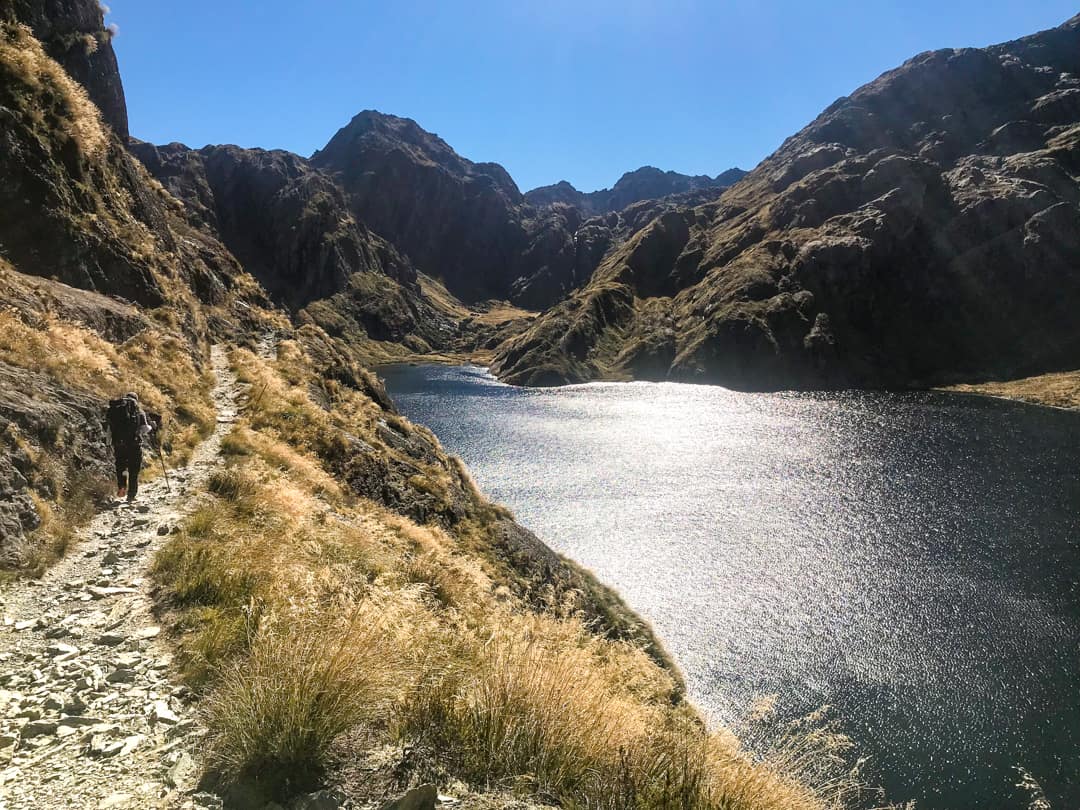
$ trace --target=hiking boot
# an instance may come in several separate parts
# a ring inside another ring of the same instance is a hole
[[[126,486],[122,486],[118,488],[117,499],[122,499],[126,498],[127,490]]]

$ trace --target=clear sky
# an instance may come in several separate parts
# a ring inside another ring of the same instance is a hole
[[[523,190],[567,178],[583,191],[609,186],[624,172],[646,164],[687,173],[713,175],[734,165],[749,169],[836,99],[917,53],[933,48],[988,45],[1057,25],[1080,10],[1075,0],[542,0],[395,0],[363,1],[107,0],[120,35],[115,39],[134,136],[154,142],[223,143],[288,149],[309,156],[357,112],[369,108],[413,118],[471,160],[503,163]]]

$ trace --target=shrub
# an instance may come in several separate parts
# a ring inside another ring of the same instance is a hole
[[[245,782],[267,796],[280,797],[315,784],[332,741],[342,732],[359,724],[384,721],[408,680],[410,667],[403,644],[392,625],[401,605],[384,610],[372,604],[358,610],[344,626],[328,625],[309,616],[291,614],[257,634],[248,656],[225,668],[203,709],[209,731],[208,766],[225,783]]]

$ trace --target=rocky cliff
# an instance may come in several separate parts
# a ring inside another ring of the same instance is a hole
[[[84,0],[1,0],[0,16],[23,23],[30,28],[35,38],[41,42],[47,54],[64,68],[67,73],[86,90],[90,98],[99,109],[105,121],[122,140],[128,137],[127,112],[123,88],[112,43],[112,31],[104,26],[102,5]]]
[[[248,273],[254,276],[275,302],[298,314],[301,310],[353,340],[408,342],[417,352],[446,347],[454,326],[423,297],[414,268],[394,247],[355,219],[341,188],[332,179],[295,154],[279,150],[245,149],[234,146],[209,146],[197,151],[177,143],[161,146],[132,141],[130,148],[170,193],[183,202],[193,224],[224,243]]]
[[[576,281],[570,277],[574,266],[572,234],[579,218],[537,211],[528,204],[505,169],[495,163],[475,163],[460,156],[442,140],[410,120],[368,110],[359,114],[310,159],[313,165],[334,175],[344,188],[355,216],[404,252],[421,271],[441,280],[451,292],[468,301],[495,298],[510,299],[527,306],[547,306],[571,289]]]
[[[835,103],[715,202],[667,211],[606,256],[588,285],[539,319],[527,332],[499,347],[494,368],[506,381],[549,385],[605,376],[700,381],[747,389],[928,385],[962,379],[1009,377],[1080,365],[1080,322],[1074,316],[1080,293],[1080,16],[1055,29],[985,49],[944,50],[921,54]]]
[[[678,194],[709,189],[713,190],[715,196],[745,176],[746,172],[737,168],[726,170],[714,178],[703,175],[690,176],[646,166],[624,174],[611,189],[604,189],[588,193],[582,192],[566,181],[528,191],[524,196],[527,202],[539,207],[560,203],[575,206],[588,215],[600,215],[619,211],[635,203],[647,200],[654,200]]]
[[[588,280],[615,235],[609,221],[593,221],[594,214],[611,214],[639,201],[685,192],[709,192],[710,197],[733,176],[729,171],[718,178],[690,177],[647,167],[625,175],[613,189],[582,196],[569,183],[523,195],[504,168],[495,163],[475,163],[460,156],[439,137],[422,129],[415,121],[368,110],[359,114],[310,159],[313,166],[333,175],[344,190],[354,216],[397,247],[422,272],[442,281],[450,291],[469,303],[488,298],[505,299],[532,310],[549,307]]]

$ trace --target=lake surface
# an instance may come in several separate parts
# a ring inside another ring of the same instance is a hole
[[[1080,806],[1080,415],[984,399],[936,394],[746,394],[687,384],[594,384],[540,390],[507,387],[476,367],[398,366],[380,370],[397,405],[410,419],[430,427],[450,451],[462,457],[487,495],[504,504],[551,546],[593,570],[653,624],[684,670],[694,702],[723,722],[741,717],[756,696],[775,694],[783,710],[797,714],[829,703],[872,764],[868,772],[894,802],[916,799],[920,810],[1026,809],[1031,796],[1015,787],[1022,766],[1041,783],[1056,810]]]

